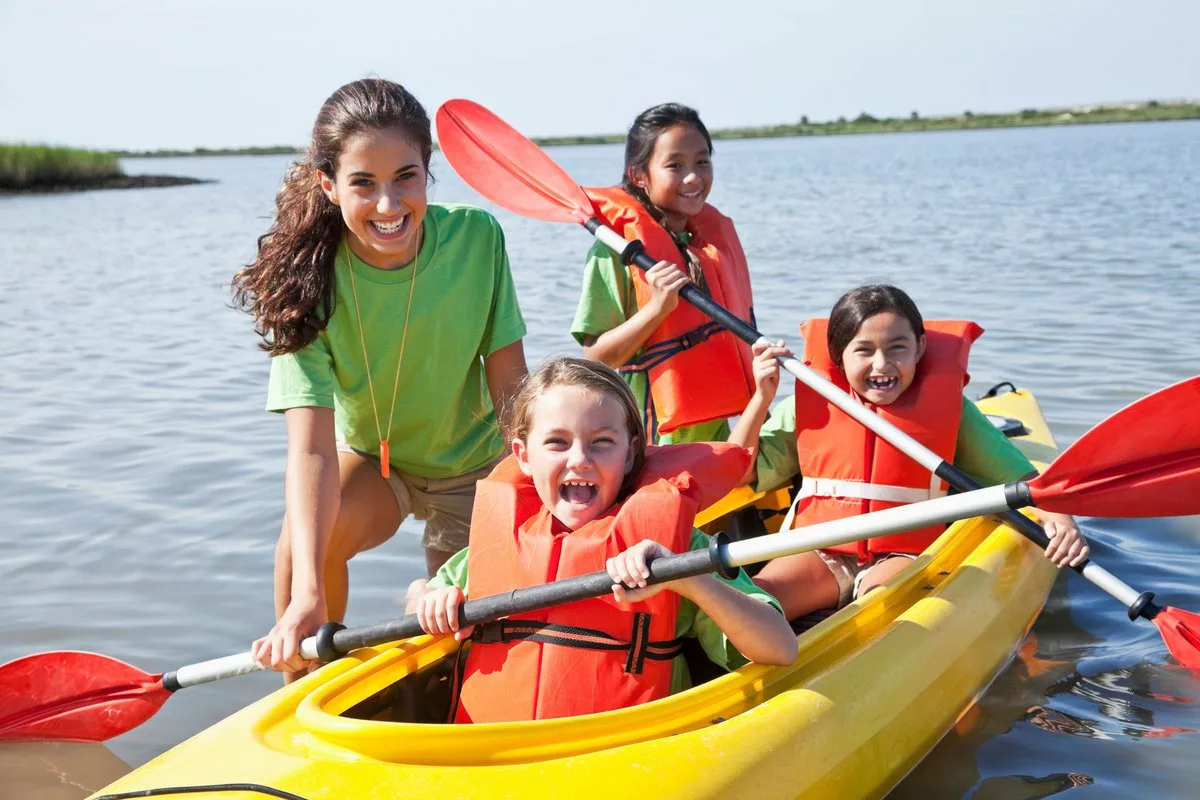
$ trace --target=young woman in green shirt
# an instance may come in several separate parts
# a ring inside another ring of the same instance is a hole
[[[348,559],[389,539],[409,514],[427,522],[423,541],[429,575],[466,543],[475,484],[504,452],[496,418],[526,371],[522,342],[525,333],[499,224],[480,208],[427,202],[432,139],[429,117],[418,101],[401,85],[370,78],[342,86],[321,106],[306,157],[292,166],[277,197],[274,223],[259,240],[257,257],[233,279],[237,302],[255,317],[262,348],[272,355],[267,410],[283,413],[288,433],[284,520],[275,556],[276,625],[251,648],[261,664],[295,674],[305,667],[297,644],[327,620],[342,620],[348,597]]]

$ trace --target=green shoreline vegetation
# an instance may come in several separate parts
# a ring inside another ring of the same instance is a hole
[[[959,115],[923,117],[915,110],[908,117],[878,118],[864,111],[852,120],[842,117],[832,121],[813,122],[803,115],[797,123],[712,130],[713,139],[735,139],[960,130],[1200,119],[1200,100],[1152,101],[1140,103],[1098,105],[1045,109],[1026,109],[1013,113],[973,113],[969,110]],[[293,154],[301,152],[299,148],[284,146],[213,149],[138,151],[98,151],[40,145],[0,143],[0,193],[84,190],[98,188],[136,188],[205,182],[194,179],[171,176],[126,176],[119,165],[120,158]],[[537,137],[534,141],[543,146],[619,143],[626,139],[623,133],[594,135]]]
[[[96,189],[137,188],[172,186],[209,182],[193,178],[157,175],[126,175],[119,164],[119,157],[116,153],[73,148],[23,144],[0,144],[0,194],[75,191]]]
[[[957,115],[921,117],[915,110],[907,117],[877,118],[865,112],[852,119],[842,117],[831,121],[813,122],[803,115],[797,123],[712,130],[713,139],[734,139],[956,130],[1200,119],[1200,100],[1152,101],[1135,103],[1080,106],[1045,109],[1026,109],[1012,113],[974,113],[970,111]],[[194,150],[117,151],[121,158],[233,155],[298,154],[303,148],[275,146],[225,149],[198,148]],[[533,137],[533,141],[542,146],[622,143],[625,139],[625,133],[586,135]]]
[[[54,147],[38,145],[24,145],[0,144],[0,189],[13,190],[27,189],[39,185],[100,182],[123,176],[116,156],[109,153],[62,147]]]
[[[962,115],[921,117],[916,110],[907,117],[877,118],[864,111],[852,120],[841,116],[835,121],[813,122],[803,115],[797,123],[712,130],[713,139],[737,139],[959,130],[1200,119],[1200,101],[1183,101],[1161,102],[1153,101],[1118,105],[1101,105],[1048,109],[1025,109],[1016,113],[978,114],[966,110]],[[534,138],[542,146],[614,143],[624,142],[625,134]]]

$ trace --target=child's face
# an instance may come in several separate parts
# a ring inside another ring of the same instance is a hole
[[[678,125],[664,131],[656,141],[646,171],[632,175],[634,183],[646,191],[652,203],[662,211],[669,227],[679,230],[686,226],[687,219],[701,210],[711,189],[713,175],[710,151],[704,136],[695,128],[689,125]]]
[[[360,259],[373,266],[385,269],[403,266],[415,260],[420,244],[420,231],[427,208],[426,175],[420,150],[400,131],[395,129],[375,129],[365,131],[348,139],[339,157],[336,175],[332,177],[319,173],[322,188],[333,203],[339,207],[348,232],[348,246]]]
[[[924,334],[918,340],[909,319],[888,310],[868,318],[842,353],[843,368],[850,385],[859,396],[870,403],[882,406],[892,403],[910,386],[915,375],[917,364],[925,349]]]
[[[522,471],[532,479],[540,499],[558,521],[572,532],[607,511],[616,501],[620,488],[635,460],[637,442],[629,437],[623,406],[616,398],[581,387],[558,385],[538,396],[530,411],[532,423],[526,441],[514,440],[511,446]]]

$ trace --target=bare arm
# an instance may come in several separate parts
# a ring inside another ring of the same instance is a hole
[[[672,588],[695,603],[724,631],[731,643],[748,659],[756,663],[785,666],[791,664],[797,657],[797,639],[786,619],[776,608],[743,593],[708,574],[675,582]]]
[[[599,361],[615,368],[624,365],[636,354],[646,340],[678,304],[678,293],[689,281],[688,276],[672,263],[662,261],[646,272],[646,279],[652,291],[651,300],[620,325],[598,336],[584,336],[584,356],[590,360]]]
[[[328,408],[302,407],[287,410],[284,415],[288,434],[287,463],[285,477],[285,518],[290,540],[292,576],[290,602],[269,634],[253,643],[252,653],[260,663],[276,668],[299,669],[304,665],[297,652],[300,640],[314,631],[326,618],[323,569],[327,547],[340,505],[339,471],[334,432],[333,410]]]
[[[790,665],[797,656],[797,640],[786,619],[775,607],[747,595],[707,574],[649,586],[645,582],[649,576],[648,560],[672,554],[669,549],[652,540],[644,540],[607,561],[606,569],[614,582],[614,597],[619,603],[636,602],[651,597],[664,589],[672,590],[692,601],[712,619],[744,657],[757,663],[777,665]],[[639,587],[629,591],[625,586]]]
[[[779,369],[776,357],[792,357],[782,340],[776,345],[770,346],[760,343],[753,344],[756,390],[728,437],[727,442],[738,445],[750,451],[753,457],[741,483],[748,484],[758,479],[756,467],[760,431],[770,412],[770,405],[776,394],[779,383]]]
[[[513,397],[516,393],[521,381],[527,374],[527,369],[522,340],[518,340],[484,357],[484,362],[487,385],[498,418],[502,421],[506,415]]]

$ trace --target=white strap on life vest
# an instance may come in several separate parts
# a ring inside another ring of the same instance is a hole
[[[809,497],[847,498],[883,501],[904,504],[919,502],[943,496],[947,494],[940,479],[932,473],[929,488],[917,488],[875,484],[859,481],[852,481],[804,476],[800,488],[782,524],[780,531],[791,530],[800,502]]]

